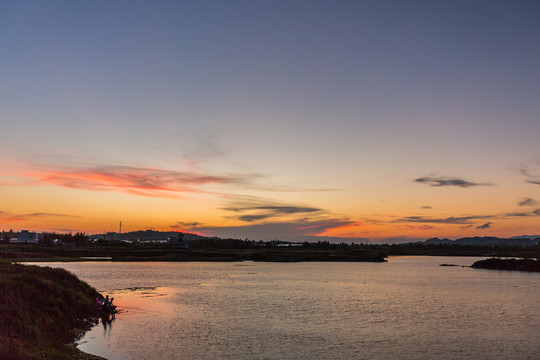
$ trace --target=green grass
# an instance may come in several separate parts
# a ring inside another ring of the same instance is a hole
[[[90,327],[96,315],[95,297],[102,297],[97,291],[65,270],[0,262],[0,359],[71,359],[80,357],[80,352],[71,345],[78,332]]]

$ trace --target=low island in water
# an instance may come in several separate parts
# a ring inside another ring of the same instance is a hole
[[[509,259],[491,258],[484,260],[477,261],[470,267],[481,269],[504,270],[522,271],[533,272],[540,272],[540,259]]]

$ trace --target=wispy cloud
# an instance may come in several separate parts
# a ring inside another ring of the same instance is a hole
[[[218,234],[222,237],[243,238],[248,238],[256,240],[269,240],[277,238],[284,240],[290,240],[308,236],[315,236],[323,233],[328,230],[346,225],[352,223],[349,219],[327,218],[325,219],[303,219],[281,222],[268,222],[237,226],[227,226],[219,227],[205,226],[195,227],[190,229],[207,235]]]
[[[250,181],[250,175],[214,175],[191,172],[176,171],[164,169],[122,166],[65,167],[59,168],[36,166],[30,171],[25,171],[24,176],[34,179],[36,183],[49,184],[63,187],[90,190],[122,192],[137,195],[155,197],[177,198],[182,193],[200,193],[205,185],[216,184],[226,184],[241,185]]]
[[[525,211],[511,212],[504,215],[504,217],[525,217],[536,216],[540,216],[540,209],[534,209],[536,210],[529,211]]]
[[[239,215],[237,218],[240,220],[247,222],[252,222],[256,221],[261,220],[272,217],[276,217],[275,216],[274,214],[254,214],[250,215],[249,214],[245,215]]]
[[[488,222],[484,224],[476,227],[478,229],[486,229],[491,227],[492,222]]]
[[[269,211],[276,214],[289,214],[311,212],[320,211],[320,209],[311,207],[294,206],[272,205],[261,205],[259,206],[250,206],[238,208],[239,207],[233,208],[224,208],[224,210],[233,211],[243,211],[256,210]]]
[[[265,191],[272,192],[280,192],[289,193],[300,192],[304,193],[311,192],[331,192],[340,191],[340,188],[320,188],[314,187],[309,184],[294,184],[290,185],[278,184],[269,184],[265,185],[259,184],[248,184],[248,188],[252,189]],[[261,177],[263,175],[258,175]]]
[[[405,228],[416,230],[424,231],[427,230],[432,230],[436,228],[436,227],[429,225],[405,225]]]
[[[320,212],[320,209],[306,207],[296,206],[257,206],[251,208],[237,209],[233,210],[227,209],[224,210],[234,211],[249,212],[253,211],[257,213],[253,214],[245,214],[237,216],[238,219],[249,222],[288,215],[300,214],[305,213]]]
[[[286,239],[296,239],[326,235],[328,231],[341,230],[349,226],[358,226],[359,223],[316,207],[286,203],[275,200],[255,196],[237,195],[226,195],[227,204],[221,209],[230,214],[225,218],[243,221],[245,225],[222,226],[218,227],[210,226],[194,226],[189,230],[207,234],[216,234],[229,237],[259,239],[271,239],[275,238]]]
[[[26,221],[38,218],[62,217],[67,218],[80,218],[80,216],[64,214],[52,213],[41,213],[19,214],[13,214],[5,212],[0,212],[0,220],[8,222],[17,222]]]
[[[412,216],[404,217],[390,221],[393,223],[405,223],[409,222],[418,223],[427,223],[450,224],[470,224],[472,221],[480,219],[490,219],[495,217],[491,215],[478,215],[476,216],[466,216],[456,217],[438,218],[419,216]]]
[[[397,218],[387,222],[391,223],[401,224],[405,223],[439,224],[462,225],[460,229],[467,229],[473,227],[480,220],[488,220],[499,219],[501,220],[519,217],[523,217],[540,216],[540,209],[536,209],[529,211],[520,211],[501,214],[478,215],[458,216],[453,216],[440,218],[425,216],[409,216]],[[484,229],[489,227],[493,223],[489,222],[475,227],[478,229]]]
[[[202,223],[198,222],[177,222],[177,225],[181,225],[187,227],[192,227],[202,225]]]
[[[535,206],[539,203],[537,201],[531,198],[525,197],[518,201],[518,205],[521,206]]]
[[[16,186],[26,179],[25,185],[37,185],[44,184],[76,189],[119,192],[142,196],[168,198],[184,198],[190,194],[201,193],[221,195],[219,191],[210,191],[207,187],[213,185],[272,192],[317,192],[334,191],[338,189],[326,188],[318,188],[301,184],[297,186],[288,184],[274,184],[268,183],[268,176],[252,172],[230,173],[211,173],[200,168],[197,161],[185,161],[181,170],[175,170],[153,167],[141,167],[118,165],[85,164],[84,159],[74,159],[68,157],[63,159],[65,165],[49,165],[45,163],[23,163],[11,160],[8,173],[2,174],[16,177],[16,181],[0,180],[0,186]],[[69,161],[77,161],[70,164]]]
[[[179,221],[174,224],[169,226],[172,229],[176,229],[174,230],[181,229],[187,229],[203,225],[202,223],[198,222],[183,222]]]
[[[504,215],[507,217],[523,217],[534,216],[534,213],[532,212],[521,212],[517,211],[519,212],[511,212]]]
[[[227,206],[222,209],[229,212],[239,213],[233,217],[243,221],[250,222],[271,218],[303,214],[318,213],[322,214],[324,210],[314,207],[293,205],[280,203],[273,200],[250,196],[229,196],[231,200]]]
[[[452,186],[465,188],[479,186],[491,186],[494,184],[488,183],[478,183],[458,178],[452,178],[441,176],[427,176],[425,177],[418,178],[413,181],[420,183],[426,184],[433,187],[441,187]]]
[[[525,167],[520,168],[519,171],[523,176],[527,178],[526,182],[529,183],[537,185],[540,185],[540,176],[531,174],[529,168],[524,166]]]

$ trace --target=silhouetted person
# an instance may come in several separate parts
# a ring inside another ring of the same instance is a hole
[[[114,298],[111,298],[108,304],[108,310],[109,314],[111,314],[113,319],[115,318],[116,308],[116,307],[113,303]]]
[[[109,296],[107,295],[104,299],[102,304],[102,308],[103,312],[108,313]]]

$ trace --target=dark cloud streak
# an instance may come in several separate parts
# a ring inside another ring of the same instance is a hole
[[[249,196],[230,196],[228,197],[234,199],[229,205],[223,208],[223,210],[240,214],[234,217],[242,221],[251,222],[277,217],[286,216],[292,216],[302,214],[323,214],[323,210],[315,207],[291,205],[287,204],[282,204],[275,201],[257,197]]]
[[[490,222],[488,222],[484,224],[476,227],[478,229],[485,229],[490,228],[492,223]]]
[[[311,207],[293,206],[268,205],[267,205],[263,205],[259,206],[252,206],[236,207],[232,207],[224,208],[224,210],[236,212],[249,211],[256,211],[260,210],[264,211],[268,211],[275,214],[288,214],[303,213],[320,211],[320,209]]]
[[[25,221],[37,218],[57,217],[72,218],[80,218],[80,216],[66,214],[52,213],[41,213],[19,214],[11,214],[4,212],[0,212],[0,220],[5,221],[14,222]]]
[[[519,171],[521,174],[527,178],[526,182],[531,184],[540,185],[540,176],[534,175],[533,175],[530,173],[528,168],[524,167],[522,167]]]
[[[491,186],[494,184],[486,183],[477,183],[457,178],[451,178],[431,176],[424,177],[418,178],[414,180],[416,182],[426,184],[432,187],[441,187],[452,186],[465,188],[479,186]]]
[[[411,216],[398,219],[391,221],[393,223],[404,223],[408,222],[421,223],[428,223],[451,224],[470,224],[474,220],[495,218],[491,215],[479,215],[477,216],[450,217],[446,218],[434,218],[419,216]]]
[[[526,198],[521,199],[518,203],[519,206],[535,206],[539,203],[537,201],[531,198],[526,197]]]
[[[326,218],[322,219],[302,219],[283,222],[269,222],[239,226],[214,227],[210,226],[204,227],[195,227],[190,230],[200,232],[210,235],[216,234],[222,237],[247,238],[258,240],[268,240],[277,238],[285,240],[308,236],[315,236],[326,231],[326,230],[347,225],[354,224],[352,220],[341,218]],[[344,237],[344,241],[348,240]]]
[[[265,219],[270,218],[276,216],[273,214],[257,214],[253,215],[241,215],[237,217],[239,220],[247,222],[251,222]]]
[[[535,210],[527,212],[513,212],[505,214],[505,217],[525,217],[536,216],[540,216],[540,209],[535,209]]]
[[[202,223],[198,222],[180,222],[180,221],[175,224],[171,225],[170,226],[171,229],[182,229],[194,227],[202,225]]]

